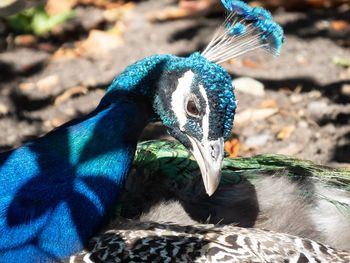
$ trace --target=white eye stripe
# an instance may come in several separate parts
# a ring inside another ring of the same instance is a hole
[[[210,113],[209,102],[206,92],[203,86],[201,85],[200,84],[199,89],[201,94],[205,101],[206,105],[206,109],[205,114],[203,117],[202,122],[203,136],[203,140],[208,140],[209,134],[209,117]]]
[[[190,92],[194,77],[194,73],[190,70],[189,70],[178,80],[178,84],[175,91],[173,92],[172,97],[171,104],[173,111],[176,116],[179,123],[179,126],[180,130],[183,130],[185,125],[187,121],[187,118],[185,110],[185,99]]]

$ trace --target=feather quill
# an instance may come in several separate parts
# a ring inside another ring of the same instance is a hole
[[[202,55],[212,62],[220,64],[226,61],[259,48],[263,48],[274,55],[279,55],[284,40],[284,36],[283,30],[280,25],[273,21],[271,13],[263,8],[259,7],[251,7],[247,4],[243,2],[234,0],[221,0],[225,8],[229,13],[229,14],[224,23],[218,29],[211,41],[202,53]]]

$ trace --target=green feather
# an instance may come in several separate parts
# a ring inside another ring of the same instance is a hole
[[[250,157],[225,158],[223,162],[222,171],[222,175],[220,185],[238,184],[245,180],[250,181],[253,185],[257,179],[268,176],[273,177],[287,177],[293,182],[299,182],[302,186],[304,181],[314,185],[319,184],[325,187],[335,189],[349,193],[350,191],[350,170],[342,168],[332,168],[316,164],[310,161],[301,160],[283,155],[267,154]],[[149,176],[146,180],[157,180],[161,179],[163,184],[166,180],[173,188],[178,186],[177,190],[182,191],[181,187],[187,186],[191,183],[201,181],[201,175],[196,162],[193,157],[185,148],[182,144],[174,141],[155,140],[139,143],[137,149],[134,161],[135,168],[146,170]],[[317,194],[312,191],[305,191],[303,194],[326,200],[342,210],[350,214],[350,208],[349,204],[341,202],[328,196]],[[163,178],[158,178],[160,174]]]

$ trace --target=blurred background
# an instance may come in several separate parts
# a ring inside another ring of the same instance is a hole
[[[132,62],[154,53],[168,53],[184,56],[204,48],[225,16],[218,0],[150,0],[146,1],[70,0],[50,1],[22,0],[0,0],[0,151],[10,149],[47,132],[73,118],[86,114],[95,108],[113,78]],[[231,140],[225,144],[226,151],[232,156],[247,156],[263,153],[277,153],[291,155],[334,166],[350,167],[350,0],[256,0],[249,4],[268,8],[285,30],[286,40],[280,57],[274,58],[262,51],[253,53],[223,64],[232,76],[237,92],[238,110]],[[148,126],[141,139],[167,137],[164,129],[158,124]],[[22,13],[18,11],[32,7]]]

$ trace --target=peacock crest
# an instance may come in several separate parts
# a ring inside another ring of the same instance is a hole
[[[202,55],[212,62],[220,64],[226,61],[257,49],[262,48],[275,55],[279,55],[284,39],[283,29],[273,19],[269,11],[260,7],[252,7],[241,1],[221,0],[225,8],[229,13],[224,23],[218,29],[211,41],[202,53]]]

